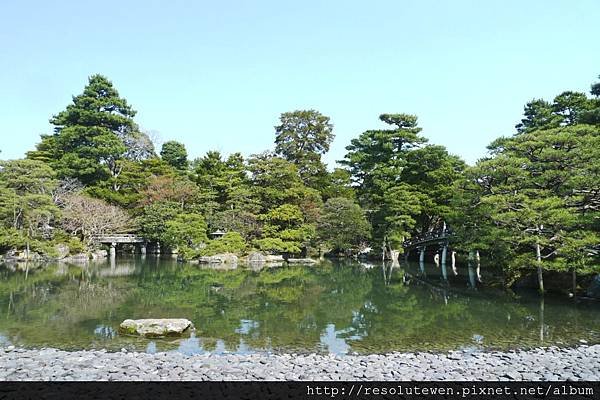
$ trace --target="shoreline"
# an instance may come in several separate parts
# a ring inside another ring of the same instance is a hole
[[[412,380],[449,381],[504,380],[551,381],[580,380],[595,381],[600,380],[600,344],[588,346],[584,345],[568,348],[549,347],[526,350],[478,352],[456,351],[441,353],[431,353],[425,352],[360,355],[282,354],[202,354],[189,356],[176,352],[164,352],[152,354],[137,352],[111,352],[101,350],[64,351],[51,348],[42,349],[10,348],[0,348],[0,381],[49,380],[117,381],[202,380],[300,380],[304,381],[325,380],[408,381]]]

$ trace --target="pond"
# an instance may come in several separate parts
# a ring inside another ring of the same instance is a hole
[[[572,299],[545,296],[544,300],[534,293],[513,294],[481,285],[473,269],[458,266],[456,275],[433,265],[402,264],[398,266],[370,263],[325,261],[315,266],[213,268],[178,263],[171,259],[132,256],[85,266],[65,264],[48,265],[41,269],[23,271],[22,266],[0,266],[0,346],[53,347],[72,350],[79,349],[137,350],[150,352],[175,350],[190,354],[208,352],[218,353],[281,352],[382,353],[396,351],[441,351],[457,349],[474,350],[524,348],[553,345],[566,346],[583,342],[600,343],[600,304],[593,302],[574,303]],[[195,324],[196,330],[188,338],[146,339],[118,335],[118,325],[127,318],[188,318]],[[482,265],[483,283],[488,278]]]

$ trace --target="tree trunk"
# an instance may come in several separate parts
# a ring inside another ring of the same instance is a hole
[[[537,268],[537,272],[539,288],[539,292],[543,294],[544,292],[543,270],[542,269],[541,248],[540,244],[536,242],[536,252]]]

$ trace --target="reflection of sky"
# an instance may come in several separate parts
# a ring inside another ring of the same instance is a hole
[[[200,354],[205,353],[202,343],[199,338],[196,338],[193,332],[190,337],[182,340],[179,343],[178,351],[183,353],[187,355]]]
[[[0,347],[5,347],[11,345],[11,343],[9,339],[5,336],[0,334]]]
[[[328,324],[323,333],[321,334],[320,339],[321,346],[330,353],[335,354],[345,354],[349,352],[350,346],[346,342],[346,340],[356,340],[361,338],[361,336],[355,335],[347,335],[355,330],[351,327],[340,330],[336,330],[334,324]]]
[[[235,330],[236,333],[241,334],[247,335],[252,331],[250,330],[256,329],[259,327],[259,323],[257,321],[249,320],[242,319],[240,322],[240,327]]]
[[[152,341],[150,342],[149,342],[146,348],[146,353],[154,354],[157,351],[156,342]]]

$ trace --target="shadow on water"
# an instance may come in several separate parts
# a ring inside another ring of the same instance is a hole
[[[56,264],[33,270],[0,266],[0,347],[12,344],[33,347],[133,349],[151,352],[173,350],[189,354],[207,352],[287,352],[377,353],[397,351],[468,349],[473,350],[519,348],[552,345],[573,345],[582,340],[591,343],[600,342],[600,311],[596,304],[575,304],[567,299],[548,297],[541,299],[531,292],[515,296],[482,284],[494,277],[483,275],[477,265],[436,265],[423,263],[393,264],[326,261],[315,266],[269,267],[265,266],[212,268],[178,263],[171,258],[124,257],[85,265]],[[189,318],[196,326],[197,330],[184,338],[152,340],[123,336],[118,333],[119,323],[126,318]]]

